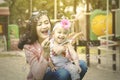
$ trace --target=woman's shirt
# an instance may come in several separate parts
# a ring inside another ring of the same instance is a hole
[[[31,44],[26,44],[24,47],[24,49],[26,57],[26,61],[30,64],[35,61],[40,61],[38,60],[42,57],[40,56],[44,57],[41,55],[43,54],[43,50],[39,43],[36,41],[35,43]]]

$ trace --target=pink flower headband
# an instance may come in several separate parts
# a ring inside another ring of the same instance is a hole
[[[65,19],[63,19],[62,21],[61,19],[60,25],[61,23],[61,27],[63,27],[65,29],[69,29],[71,24],[69,20]]]
[[[61,21],[61,22],[56,24],[53,29],[53,32],[57,27],[61,27],[67,30],[70,28],[71,24],[69,20],[65,19],[64,19],[62,20]]]

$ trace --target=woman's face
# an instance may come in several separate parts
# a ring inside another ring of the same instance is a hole
[[[49,32],[51,27],[50,21],[48,17],[49,16],[43,15],[39,18],[36,29],[38,37],[39,38],[45,39],[46,38],[49,36]]]

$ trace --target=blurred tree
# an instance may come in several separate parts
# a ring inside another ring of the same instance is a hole
[[[9,6],[10,12],[10,24],[12,23],[17,24],[18,21],[26,21],[24,20],[29,19],[30,13],[30,1],[32,1],[32,10],[36,9],[37,11],[42,10],[46,10],[48,11],[48,15],[51,16],[49,17],[53,19],[54,17],[54,13],[53,15],[54,11],[54,0],[3,0],[7,3],[6,4],[2,4],[2,6],[7,6],[5,5]],[[82,0],[57,0],[58,6],[57,4],[58,15],[57,15],[59,19],[62,15],[69,17],[69,19],[72,14],[75,14],[75,8],[78,4],[82,2]],[[93,8],[93,10],[96,9],[101,9],[105,10],[106,8],[106,0],[90,0],[91,4]],[[71,8],[70,7],[74,8],[72,10],[67,12],[67,10],[65,13],[65,9],[67,8]]]
[[[10,21],[9,19],[10,23],[14,23],[15,25],[19,20],[22,21],[26,21],[24,20],[29,19],[30,14],[29,10],[30,12],[30,0],[3,0],[9,5],[10,13]],[[32,10],[34,10],[36,8],[37,11],[42,10],[46,10],[50,13],[48,13],[51,19],[52,17],[53,19],[54,8],[54,4],[53,0],[31,0],[32,2]]]
[[[70,16],[76,13],[76,10],[75,9],[78,4],[80,0],[58,0],[58,5],[57,6],[59,15],[58,13],[58,15],[59,17],[63,15],[64,16],[70,19],[72,17]]]
[[[10,16],[9,20],[10,18],[9,23],[12,24],[17,24],[17,23],[20,18],[22,22],[23,21],[25,20],[25,16],[26,12],[25,11],[29,8],[28,1],[29,0],[3,0],[7,2],[6,3],[10,4],[9,5],[10,12]]]
[[[54,0],[33,0],[32,2],[33,6],[32,4],[33,11],[35,9],[37,9],[37,11],[42,10],[47,10],[48,12],[48,16],[49,14],[50,18],[53,18],[54,14],[53,16],[54,10]]]
[[[1,2],[0,3],[0,7],[8,7],[8,4],[3,1]]]
[[[90,0],[91,4],[92,4],[93,10],[96,9],[106,10],[107,4],[107,0]],[[109,0],[109,9],[112,9],[112,0]],[[116,2],[116,6],[118,7],[119,0],[115,0]]]

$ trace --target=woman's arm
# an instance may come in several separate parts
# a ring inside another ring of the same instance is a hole
[[[40,56],[40,54],[37,54],[33,47],[29,45],[25,45],[23,50],[24,50],[26,58],[26,62],[29,64],[31,64],[32,60],[39,60]]]

